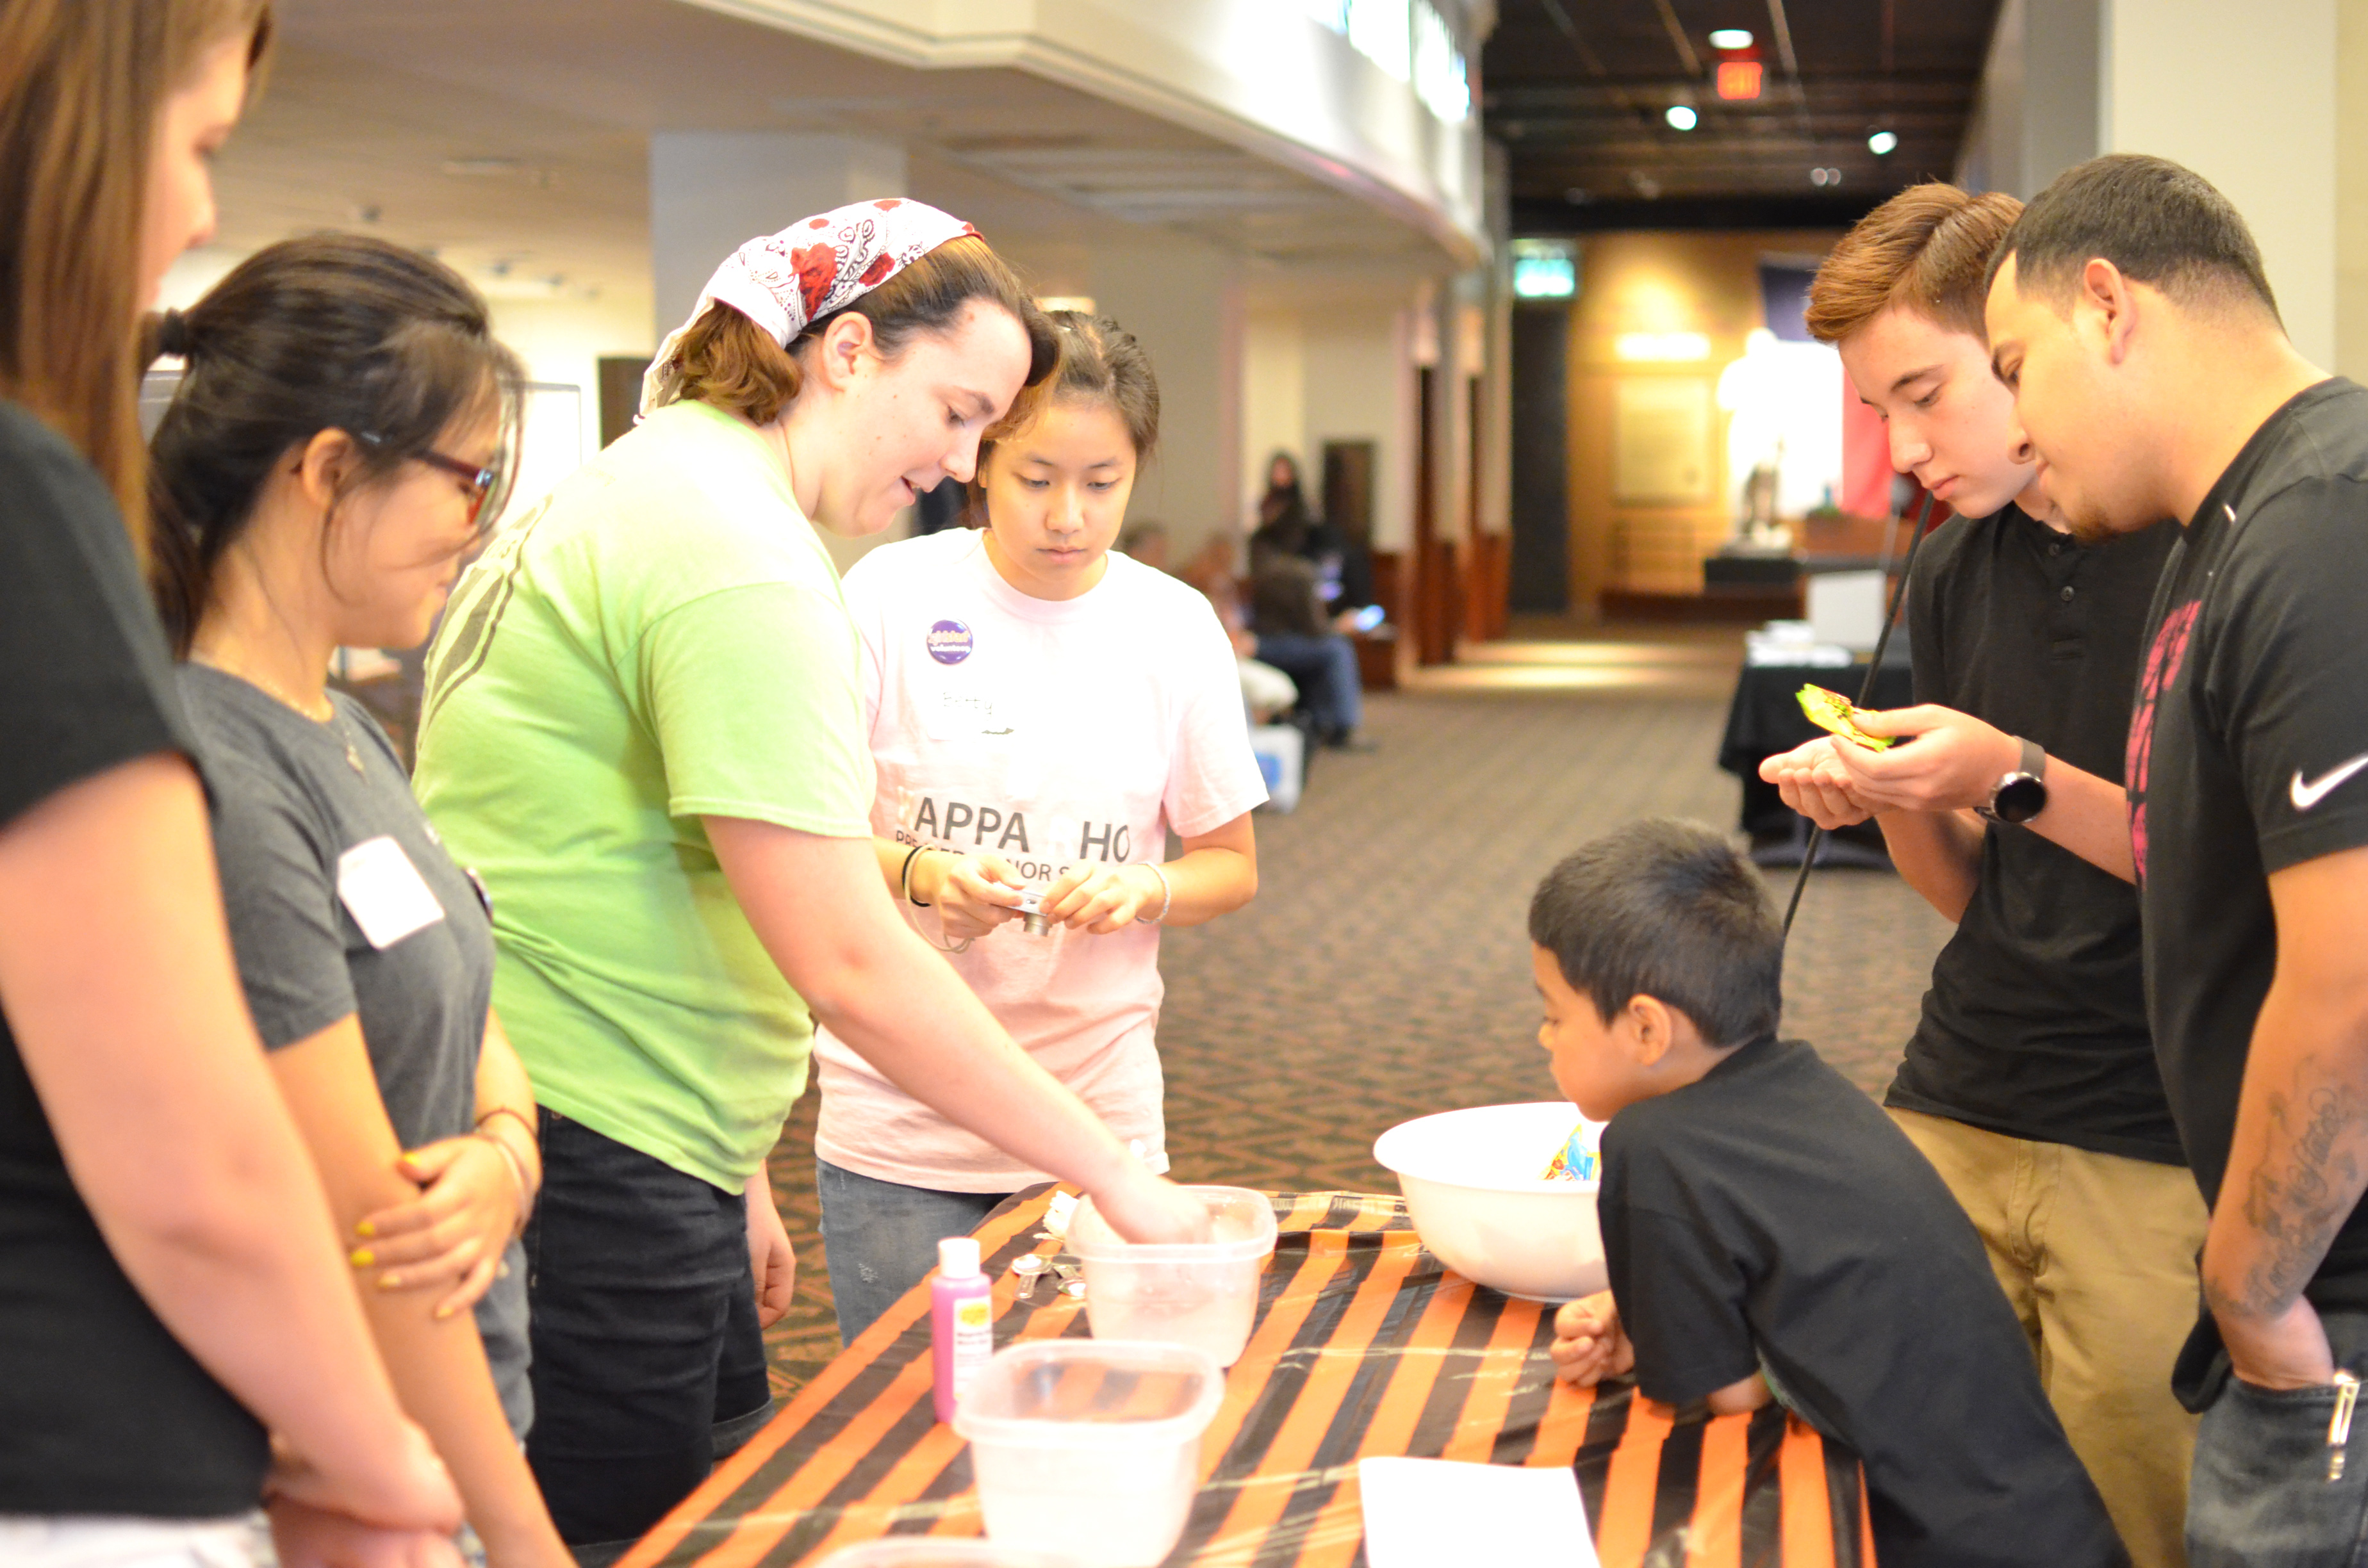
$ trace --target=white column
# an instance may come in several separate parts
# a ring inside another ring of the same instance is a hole
[[[1169,533],[1172,560],[1187,560],[1212,530],[1238,526],[1242,443],[1244,303],[1233,257],[1187,237],[1172,235],[1140,244],[1095,245],[1091,255],[1091,291],[1099,312],[1112,317],[1135,336],[1151,358],[1161,390],[1162,417],[1158,456],[1136,485],[1129,515],[1137,521],[1162,523]]]
[[[2101,31],[2100,150],[2152,153],[2180,162],[2211,180],[2237,207],[2256,237],[2289,335],[2306,358],[2331,369],[2336,359],[2337,187],[2337,0],[2281,0],[2270,6],[2231,6],[2224,0],[2106,0]]]
[[[906,195],[905,156],[901,146],[848,137],[761,133],[681,131],[654,133],[649,142],[655,330],[660,337],[681,324],[708,278],[723,258],[750,238],[777,232],[801,218],[860,199]]]

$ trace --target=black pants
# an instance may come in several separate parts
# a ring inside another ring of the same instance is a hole
[[[703,1480],[716,1460],[738,1447],[770,1415],[771,1396],[756,1310],[743,1196],[691,1176],[545,1108],[539,1114],[545,1182],[526,1235],[535,1416],[527,1456],[562,1537],[586,1564],[611,1561]]]

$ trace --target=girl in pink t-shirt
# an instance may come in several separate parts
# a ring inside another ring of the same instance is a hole
[[[847,574],[846,596],[862,638],[869,729],[879,777],[871,814],[882,874],[913,921],[1029,1052],[1164,1171],[1163,1085],[1153,1037],[1164,989],[1156,967],[1159,926],[1198,924],[1242,906],[1257,891],[1251,810],[1267,796],[1247,737],[1233,648],[1206,599],[1184,584],[1112,551],[1135,473],[1156,441],[1159,396],[1145,355],[1110,320],[1056,312],[1063,359],[1046,392],[983,445],[976,484],[986,523],[876,549]],[[824,1102],[816,1141],[824,1233],[841,1335],[849,1342],[933,1266],[939,1238],[967,1233],[1006,1195],[1049,1178],[954,1125],[890,1084],[825,1029],[814,1048]],[[1044,930],[1033,934],[1022,917],[1023,894],[1037,900]],[[1162,861],[1171,828],[1184,853]]]

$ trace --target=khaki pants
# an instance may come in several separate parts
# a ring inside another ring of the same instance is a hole
[[[2187,1169],[1998,1134],[1948,1119],[1895,1108],[1888,1113],[1933,1165],[1975,1225],[2000,1285],[2030,1338],[2045,1392],[2139,1568],[2183,1568],[2185,1503],[2197,1426],[2169,1392],[2173,1360],[2199,1315],[2196,1263],[2209,1215]]]

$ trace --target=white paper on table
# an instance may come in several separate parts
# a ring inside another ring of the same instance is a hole
[[[1530,1468],[1426,1459],[1377,1457],[1359,1461],[1368,1568],[1436,1568],[1444,1563],[1549,1563],[1576,1568],[1600,1568],[1575,1475],[1568,1468]]]

